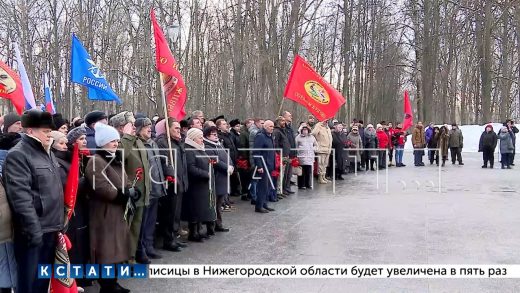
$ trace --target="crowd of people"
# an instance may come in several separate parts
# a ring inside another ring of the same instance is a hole
[[[3,293],[15,288],[17,292],[47,292],[48,280],[37,278],[37,265],[54,263],[57,232],[65,232],[73,245],[69,252],[70,262],[76,264],[95,263],[99,264],[148,263],[162,257],[159,247],[167,251],[180,252],[192,242],[205,242],[216,234],[230,231],[224,223],[223,214],[234,210],[235,200],[239,198],[252,204],[255,212],[263,214],[275,211],[270,204],[291,196],[294,184],[301,190],[312,189],[315,176],[319,184],[327,184],[334,180],[344,180],[343,175],[362,171],[368,172],[393,167],[405,167],[403,155],[408,133],[401,123],[392,124],[382,121],[375,126],[356,119],[347,125],[336,120],[317,121],[312,116],[296,125],[290,112],[286,111],[275,119],[248,118],[242,121],[237,119],[229,120],[222,116],[207,121],[202,111],[194,111],[187,120],[163,119],[126,111],[113,115],[95,111],[68,121],[59,114],[52,115],[38,110],[28,110],[21,116],[11,113],[0,118],[0,165],[2,177],[0,188],[0,285]],[[423,159],[427,150],[429,163],[444,167],[450,151],[452,164],[462,165],[463,134],[456,124],[437,127],[432,122],[426,128],[419,121],[411,131],[415,167],[425,166]],[[512,120],[508,120],[497,135],[491,125],[486,126],[480,141],[479,150],[483,152],[484,168],[493,167],[495,149],[499,141],[502,169],[514,166],[515,138],[518,131]],[[64,191],[74,154],[74,146],[79,149],[79,179],[73,216],[65,226]],[[131,292],[113,279],[98,279],[102,292]],[[79,287],[90,286],[92,280],[77,279]]]

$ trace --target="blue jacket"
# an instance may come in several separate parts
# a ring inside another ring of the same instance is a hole
[[[430,140],[433,136],[434,130],[432,127],[428,127],[425,131],[425,138],[426,144],[428,144]]]
[[[268,171],[270,172],[275,169],[275,156],[274,143],[273,139],[272,134],[266,134],[265,130],[261,130],[256,136],[254,142],[254,149],[252,152],[254,161],[254,165],[259,168],[263,168],[267,167]],[[265,166],[263,162],[262,157],[265,162]]]
[[[96,149],[98,148],[95,141],[95,130],[91,128],[86,126],[85,129],[86,129],[86,133],[87,147],[92,155],[93,154],[94,154]]]

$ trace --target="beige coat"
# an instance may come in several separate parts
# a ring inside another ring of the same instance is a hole
[[[315,125],[313,129],[311,134],[315,137],[318,144],[318,149],[317,147],[316,153],[321,154],[330,154],[332,145],[332,134],[330,129],[328,126],[324,126],[321,122]]]
[[[10,209],[6,195],[5,190],[1,182],[0,183],[0,244],[12,240],[13,233],[11,213]]]

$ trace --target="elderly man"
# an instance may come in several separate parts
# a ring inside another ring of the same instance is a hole
[[[203,111],[199,110],[196,110],[192,112],[191,120],[192,119],[196,119],[200,120],[201,124],[204,124],[206,120],[204,116],[204,115]]]
[[[255,208],[255,212],[262,213],[267,213],[275,210],[267,206],[267,199],[272,189],[276,188],[273,183],[271,173],[275,168],[275,156],[274,143],[272,134],[274,130],[274,123],[270,120],[266,120],[261,131],[256,136],[254,142],[254,149],[252,153],[255,169],[254,176],[258,178]]]
[[[119,131],[121,138],[120,146],[123,150],[123,158],[126,173],[130,182],[133,182],[137,175],[137,170],[142,170],[142,175],[135,185],[136,189],[140,192],[141,196],[136,203],[136,210],[130,226],[131,237],[130,242],[130,254],[134,260],[141,230],[141,225],[143,214],[145,207],[149,205],[149,198],[151,187],[151,183],[150,170],[147,150],[144,144],[136,135],[135,119],[132,112],[124,111],[113,116],[110,120],[110,124]],[[143,263],[147,263],[146,259],[136,259]]]
[[[47,292],[50,280],[37,278],[38,264],[49,264],[54,263],[55,250],[57,243],[57,232],[63,230],[64,214],[63,186],[60,178],[57,161],[50,149],[52,142],[50,134],[54,125],[51,114],[34,109],[25,112],[20,119],[26,133],[18,144],[11,149],[6,158],[4,172],[4,178],[6,194],[11,207],[14,227],[14,239],[15,255],[18,266],[18,279],[17,292]]]

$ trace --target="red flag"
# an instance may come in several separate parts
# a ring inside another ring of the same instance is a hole
[[[21,84],[20,77],[11,69],[4,63],[0,60],[0,98],[4,98],[10,100],[14,106],[19,115],[21,115],[23,111],[25,104],[25,100]]]
[[[177,68],[177,64],[171,52],[161,29],[157,22],[154,11],[152,8],[151,13],[151,18],[154,34],[156,53],[156,66],[162,77],[163,87],[166,99],[168,115],[180,121],[184,118],[186,114],[184,109],[186,101],[186,87],[182,77]]]
[[[75,142],[72,154],[72,159],[67,180],[64,191],[64,200],[66,211],[66,217],[65,221],[71,218],[74,208],[76,201],[77,194],[79,181],[79,146]]]
[[[55,264],[70,265],[70,261],[67,250],[71,250],[71,243],[67,236],[63,232],[57,233],[58,243],[55,252]],[[60,278],[53,277],[51,280],[50,289],[49,293],[78,293],[77,285],[75,279],[66,277],[67,278]]]
[[[406,131],[407,129],[413,125],[413,113],[411,105],[409,98],[409,94],[407,90],[405,90],[404,97],[404,118],[402,127],[402,131]]]
[[[320,122],[333,117],[345,102],[345,98],[326,81],[302,58],[298,55],[296,55],[294,62],[284,94],[284,97],[292,100],[306,107]]]

